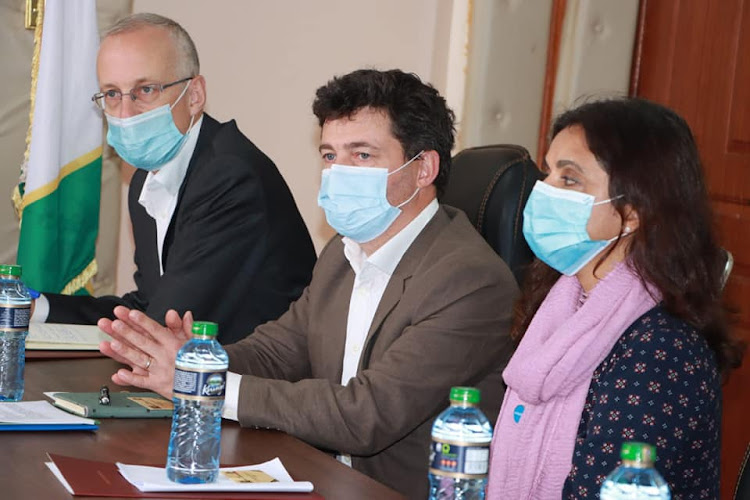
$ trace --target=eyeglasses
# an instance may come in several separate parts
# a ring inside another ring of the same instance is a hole
[[[116,89],[110,89],[106,91],[94,94],[91,99],[101,109],[115,109],[120,106],[123,96],[129,96],[136,105],[144,106],[152,103],[156,101],[164,90],[175,85],[191,80],[194,77],[188,77],[166,84],[148,84],[135,87],[130,92],[124,93]]]

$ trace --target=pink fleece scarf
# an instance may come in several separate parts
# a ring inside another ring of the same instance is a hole
[[[587,300],[579,307],[582,289],[577,278],[562,276],[553,287],[532,320],[520,344],[503,373],[503,377],[508,387],[495,428],[491,451],[488,499],[537,500],[560,499],[565,481],[571,469],[573,452],[580,420],[593,372],[609,353],[619,338],[635,320],[654,306],[659,296],[653,289],[651,295],[629,265],[621,262],[591,291]]]

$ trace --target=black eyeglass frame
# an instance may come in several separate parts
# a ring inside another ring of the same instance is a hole
[[[91,99],[100,109],[104,110],[105,108],[104,101],[108,94],[115,91],[115,95],[110,96],[110,99],[115,98],[119,93],[119,97],[118,101],[122,101],[122,98],[128,94],[133,102],[137,102],[139,99],[143,101],[142,97],[137,97],[136,92],[144,88],[149,88],[158,89],[160,93],[169,88],[184,82],[192,80],[194,76],[178,79],[176,81],[164,84],[150,84],[138,86],[132,89],[128,92],[124,93],[119,90],[112,89],[94,94]]]

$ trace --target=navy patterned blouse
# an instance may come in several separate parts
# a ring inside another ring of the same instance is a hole
[[[598,498],[603,479],[620,464],[619,453],[623,441],[639,441],[654,444],[657,450],[656,468],[669,484],[673,500],[698,499],[717,499],[719,495],[721,400],[720,379],[713,352],[695,329],[657,306],[643,315],[625,332],[607,357],[595,370],[582,415],[573,456],[573,466],[564,486],[563,499]]]

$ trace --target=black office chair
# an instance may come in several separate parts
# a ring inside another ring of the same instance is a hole
[[[526,266],[533,260],[534,256],[527,244],[522,232],[524,206],[535,182],[543,177],[525,148],[515,145],[492,145],[471,148],[461,151],[454,157],[450,177],[444,193],[440,198],[441,202],[463,210],[479,232],[510,268],[520,285]]]
[[[750,456],[750,444],[749,442],[741,465],[737,483],[734,494],[734,500],[750,500],[750,464],[748,463]]]

